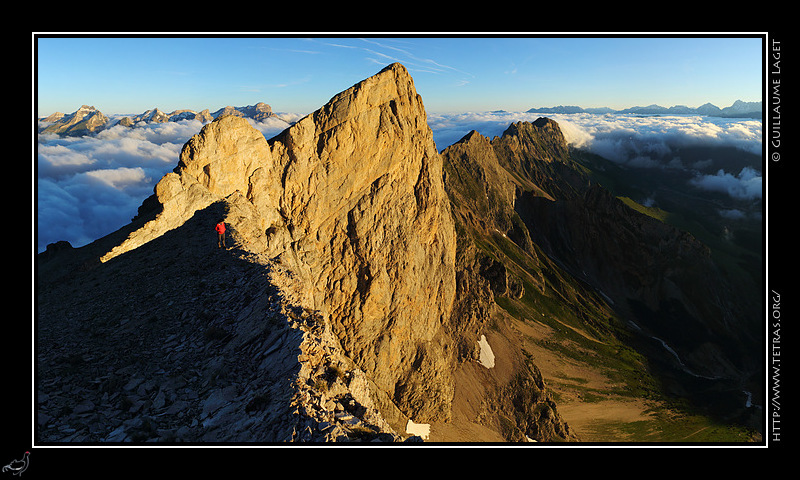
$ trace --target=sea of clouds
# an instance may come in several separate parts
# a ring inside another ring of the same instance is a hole
[[[153,193],[154,185],[165,175],[176,167],[182,146],[203,127],[201,121],[185,121],[150,124],[141,123],[133,129],[117,125],[92,136],[74,137],[60,137],[56,135],[38,135],[36,173],[36,237],[37,252],[43,252],[48,244],[61,240],[69,241],[73,247],[79,247],[108,234],[129,223],[144,200]],[[266,122],[250,122],[269,138],[284,130],[289,124],[277,118],[273,118]]]
[[[740,167],[730,166],[709,172],[703,168],[702,162],[688,163],[681,158],[676,149],[683,147],[733,147],[760,157],[763,151],[762,140],[762,121],[754,119],[710,117],[695,115],[652,116],[621,114],[552,114],[517,112],[482,112],[484,113],[429,114],[428,121],[434,133],[434,139],[439,150],[456,142],[473,129],[487,137],[500,136],[511,123],[519,121],[533,121],[542,116],[550,117],[558,123],[568,143],[576,147],[588,150],[620,164],[635,168],[663,168],[682,169],[695,174],[688,184],[698,188],[725,193],[732,198],[743,200],[762,200],[762,170],[753,166]],[[715,159],[714,164],[724,163],[724,159]]]
[[[37,251],[42,253],[48,244],[61,240],[69,241],[74,247],[82,246],[129,223],[144,199],[151,195],[158,180],[176,166],[181,147],[203,127],[200,121],[182,121],[158,124],[141,124],[134,128],[115,126],[92,136],[62,138],[54,135],[38,135],[35,174],[36,180],[35,231]],[[760,121],[748,119],[729,119],[695,116],[639,116],[583,114],[563,115],[545,115],[557,121],[569,143],[592,151],[614,161],[641,168],[685,168],[677,158],[665,165],[662,159],[674,148],[683,145],[719,145],[732,146],[761,155],[762,149],[762,126]],[[500,135],[514,121],[534,121],[544,114],[492,112],[486,113],[428,114],[428,121],[439,151],[457,141],[473,129],[490,138]],[[750,167],[737,171],[720,170],[714,173],[697,174],[692,180],[693,186],[727,193],[731,196],[759,200],[762,193],[762,173]],[[250,122],[269,139],[290,125],[279,118],[273,118],[266,122]]]

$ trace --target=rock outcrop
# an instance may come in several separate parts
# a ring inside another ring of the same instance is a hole
[[[405,68],[395,63],[374,76],[335,96],[326,106],[292,126],[272,141],[272,151],[282,171],[282,186],[276,190],[281,222],[276,226],[284,228],[292,242],[292,252],[301,265],[313,306],[324,309],[345,351],[371,376],[378,388],[420,422],[445,413],[453,392],[448,381],[450,361],[439,331],[449,316],[455,290],[454,256],[455,250],[454,228],[441,178],[441,160],[435,148],[423,105]],[[253,204],[262,205],[264,201],[253,195]],[[274,181],[276,176],[263,175],[258,178]]]
[[[345,357],[325,329],[318,313],[295,304],[271,282],[280,268],[261,255],[237,248],[220,250],[208,229],[221,217],[246,215],[248,200],[236,195],[199,210],[180,226],[131,251],[102,264],[95,260],[109,238],[77,249],[59,244],[38,258],[39,290],[37,297],[37,391],[36,444],[91,443],[250,443],[386,441],[416,440],[389,427],[370,400],[368,379]],[[231,244],[241,239],[238,231],[232,231]]]
[[[404,414],[420,421],[446,417],[452,395],[451,356],[441,330],[450,315],[455,291],[455,235],[447,197],[442,184],[441,161],[434,145],[422,102],[406,69],[397,63],[334,97],[328,104],[268,142],[242,118],[222,115],[184,145],[178,166],[155,186],[158,215],[103,257],[104,262],[166,233],[212,203],[236,193],[243,195],[255,211],[244,223],[228,216],[233,228],[242,233],[245,246],[287,265],[294,275],[298,303],[321,312],[344,350],[374,383],[387,412],[399,405]],[[390,415],[401,421],[400,411]]]

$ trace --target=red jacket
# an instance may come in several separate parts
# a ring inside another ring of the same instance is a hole
[[[225,231],[225,224],[222,222],[221,222],[216,225],[215,229],[219,234],[223,234]]]

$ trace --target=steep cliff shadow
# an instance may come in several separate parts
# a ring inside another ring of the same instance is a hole
[[[287,304],[269,278],[268,266],[253,261],[228,238],[229,249],[218,249],[214,225],[224,217],[227,207],[223,200],[195,213],[187,222],[144,245],[102,264],[97,260],[109,242],[106,238],[85,247],[39,256],[36,323],[36,386],[39,393],[37,439],[44,443],[76,442],[87,443],[116,442],[281,442],[291,439],[292,426],[287,423],[293,391],[291,382],[299,370],[301,333],[288,325],[285,312],[295,307]]]

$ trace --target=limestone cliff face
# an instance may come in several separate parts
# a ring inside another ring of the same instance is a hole
[[[344,349],[393,400],[421,418],[437,416],[448,403],[451,395],[447,356],[440,339],[441,325],[449,316],[455,290],[454,256],[455,252],[454,228],[441,178],[441,160],[436,151],[422,102],[405,68],[396,63],[333,98],[327,105],[283,132],[271,142],[273,158],[280,174],[266,172],[258,177],[248,195],[261,211],[274,205],[277,217],[270,217],[271,226],[286,232],[284,243],[274,248],[295,255],[312,305],[324,311]],[[267,200],[258,192],[266,192]]]
[[[387,412],[396,407],[419,422],[448,417],[453,391],[451,360],[442,326],[450,316],[455,292],[455,231],[442,179],[442,163],[434,144],[422,102],[406,69],[397,63],[332,98],[328,104],[268,141],[243,118],[222,115],[185,144],[175,171],[164,176],[155,188],[156,217],[103,257],[104,261],[138,246],[182,224],[197,211],[223,198],[246,197],[248,208],[231,208],[226,218],[235,241],[282,264],[293,274],[293,290],[305,307],[320,311],[347,355],[370,377]]]

